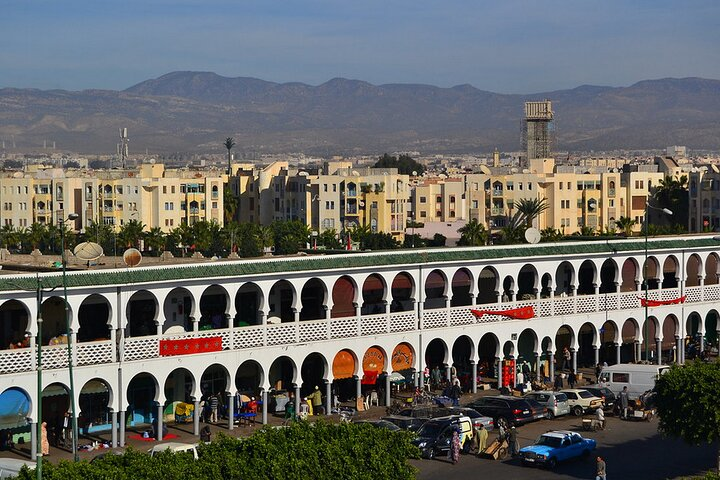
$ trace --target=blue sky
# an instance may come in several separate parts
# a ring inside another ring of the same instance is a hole
[[[335,77],[359,79],[375,83],[424,83],[448,87],[468,83],[482,89],[505,93],[528,93],[570,88],[584,84],[623,86],[643,79],[695,76],[720,79],[720,2],[716,0],[646,1],[525,0],[425,1],[385,0],[229,1],[217,0],[129,0],[110,2],[103,0],[1,0],[0,5],[0,86],[70,89],[101,88],[123,89],[144,80],[177,70],[212,71],[225,76],[249,76],[277,82],[297,81],[317,85]]]

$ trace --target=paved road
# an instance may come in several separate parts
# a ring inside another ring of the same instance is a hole
[[[576,417],[566,417],[550,421],[544,420],[519,428],[520,446],[530,445],[538,435],[550,429],[561,429],[576,430],[598,442],[597,454],[603,456],[607,463],[608,479],[621,479],[662,480],[697,474],[715,466],[717,448],[714,444],[694,447],[677,440],[664,438],[657,432],[657,420],[646,422],[623,421],[613,417],[607,417],[607,430],[595,433],[582,432],[580,419]],[[495,461],[468,455],[462,457],[456,466],[444,460],[424,460],[412,461],[420,470],[418,480],[445,480],[477,478],[487,475],[491,478],[522,479],[542,480],[547,479],[595,479],[595,455],[589,460],[578,460],[559,465],[554,471],[522,467],[518,460]]]

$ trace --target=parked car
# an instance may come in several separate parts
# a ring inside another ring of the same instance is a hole
[[[394,415],[385,416],[380,418],[396,425],[403,430],[416,431],[426,422],[432,418],[442,416],[441,409],[437,407],[427,406],[421,407],[411,407],[402,409]],[[443,408],[442,412],[447,412]]]
[[[496,427],[503,426],[503,428],[507,428],[512,425],[520,425],[534,421],[545,417],[545,410],[539,411],[530,404],[528,400],[520,397],[500,395],[480,397],[465,406],[478,411],[480,414],[488,416],[492,418]]]
[[[597,397],[600,397],[604,402],[604,410],[613,410],[617,397],[610,389],[601,385],[591,385],[589,386],[583,386],[583,388],[591,393]]]
[[[603,407],[603,402],[601,398],[597,397],[585,389],[564,389],[559,392],[566,394],[572,413],[577,416],[580,416],[587,412],[593,412],[597,409]]]
[[[174,453],[186,452],[191,454],[196,461],[199,457],[198,458],[197,446],[194,444],[190,444],[175,442],[168,442],[153,446],[148,452],[151,457],[163,451],[168,450],[172,451]]]
[[[421,457],[431,459],[438,455],[446,454],[449,450],[453,431],[459,428],[461,448],[463,452],[469,451],[473,436],[472,424],[469,417],[462,415],[454,415],[450,416],[440,417],[429,420],[418,430],[417,435],[413,442],[421,451]]]
[[[380,419],[381,420],[361,420],[352,423],[363,424],[368,424],[374,427],[378,428],[382,428],[391,431],[399,431],[402,429],[395,424],[389,421]]]
[[[570,413],[570,406],[566,394],[560,392],[548,391],[537,391],[527,393],[524,398],[535,400],[546,408],[546,415],[548,419],[552,419],[556,417],[566,415]]]
[[[494,422],[492,418],[481,414],[476,410],[472,408],[466,407],[451,407],[444,409],[451,415],[464,415],[470,418],[472,422],[474,428],[478,428],[482,423],[487,431],[492,431],[494,428]]]
[[[596,447],[596,440],[583,438],[579,433],[568,431],[550,431],[540,436],[533,445],[522,448],[519,452],[523,465],[538,465],[545,466],[550,469],[554,468],[558,462],[564,461],[578,457],[587,457]]]

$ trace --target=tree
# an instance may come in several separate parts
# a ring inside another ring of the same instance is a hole
[[[227,224],[231,222],[236,221],[236,217],[238,209],[238,199],[232,192],[230,188],[225,188],[223,192],[223,199],[224,215],[225,223]]]
[[[163,251],[165,247],[166,235],[162,231],[160,227],[154,227],[144,234],[145,247],[155,255],[159,255],[159,252]]]
[[[11,225],[5,223],[0,229],[0,237],[2,245],[7,249],[17,247],[21,240],[21,231],[17,229]]]
[[[236,145],[233,137],[227,137],[225,140],[223,144],[226,149],[227,149],[228,169],[228,175],[229,177],[232,173],[231,164],[232,158],[231,149]]]
[[[416,161],[408,155],[402,154],[398,157],[392,156],[386,153],[372,166],[375,168],[397,168],[400,174],[412,175],[414,171],[417,175],[421,175],[425,170],[424,166]]]
[[[563,233],[559,230],[552,227],[547,227],[541,231],[541,242],[556,242],[560,241],[564,237]]]
[[[427,240],[427,246],[430,247],[444,247],[446,246],[447,238],[443,235],[439,233],[435,233],[432,239]]]
[[[549,208],[549,205],[546,198],[536,199],[538,198],[530,199],[522,198],[514,204],[517,212],[521,214],[526,227],[531,227],[534,220],[543,212]]]
[[[117,242],[123,247],[134,248],[138,247],[139,241],[143,236],[143,232],[145,225],[138,220],[132,219],[121,227],[117,235]]]
[[[377,233],[371,233],[365,236],[364,237],[361,243],[361,248],[364,250],[386,250],[399,248],[399,242],[393,238],[392,234],[379,232]]]
[[[620,216],[615,222],[616,227],[623,231],[624,235],[628,237],[632,235],[632,228],[637,222],[629,217]]]
[[[580,236],[587,237],[594,236],[595,234],[595,229],[589,226],[585,225],[583,225],[578,232],[575,233],[574,236]]]
[[[337,231],[333,228],[322,231],[317,238],[318,245],[322,245],[327,249],[342,249],[342,244],[339,239]]]
[[[665,434],[680,438],[691,444],[713,443],[720,440],[720,409],[717,402],[720,397],[720,362],[707,363],[697,360],[681,366],[676,365],[657,379],[655,390],[657,391],[656,404],[659,420],[659,430]],[[720,449],[718,455],[718,469],[720,473]]]
[[[674,213],[670,216],[660,212],[655,212],[651,209],[648,213],[651,217],[661,219],[661,223],[669,222],[674,226],[682,226],[684,232],[688,223],[689,199],[689,193],[687,187],[688,178],[685,174],[677,178],[667,176],[659,181],[659,185],[655,187],[652,195],[656,202],[656,207],[660,209],[666,208]],[[647,223],[656,223],[650,221]]]
[[[489,237],[489,232],[484,225],[478,222],[477,219],[473,218],[466,224],[457,231],[462,234],[458,242],[458,246],[479,246],[487,244]]]
[[[296,220],[292,221],[274,221],[271,226],[273,234],[275,250],[275,254],[282,255],[294,254],[298,252],[300,248],[304,248],[308,241],[310,236],[310,231],[307,225],[300,221]]]

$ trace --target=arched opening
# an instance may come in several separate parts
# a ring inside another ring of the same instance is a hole
[[[686,323],[686,332],[687,336],[685,340],[685,360],[691,360],[699,356],[702,349],[701,343],[702,339],[702,335],[700,333],[700,329],[702,324],[702,320],[700,316],[697,312],[692,312],[688,317]]]
[[[328,369],[328,364],[324,356],[314,351],[305,358],[301,366],[301,377],[302,381],[301,388],[301,395],[305,396],[311,393],[317,386],[321,391],[324,397],[325,394],[324,388],[324,381],[327,377]]]
[[[356,385],[354,377],[357,371],[358,363],[357,357],[353,351],[348,349],[342,349],[334,357],[332,366],[333,380],[333,387],[340,400],[343,401],[355,397],[356,389]]]
[[[448,349],[446,343],[441,339],[433,339],[427,346],[425,352],[425,363],[427,367],[434,371],[436,369],[438,370],[441,382],[446,379],[445,368],[448,356]],[[439,385],[433,384],[434,389],[440,386]],[[432,375],[432,379],[436,377],[436,375]]]
[[[446,306],[447,297],[446,296],[446,287],[447,285],[445,275],[439,270],[432,270],[429,274],[426,280],[425,285],[426,300],[424,305],[425,309],[443,308]]]
[[[627,292],[636,291],[638,286],[637,284],[639,276],[638,263],[632,258],[628,258],[623,264],[621,274],[622,281],[621,284],[621,292]]]
[[[550,363],[550,354],[554,351],[552,338],[547,336],[542,339],[541,344],[541,349],[540,360],[541,364],[540,369],[544,384],[552,381]]]
[[[331,310],[331,317],[333,318],[352,317],[356,315],[356,292],[354,280],[348,276],[341,276],[335,283],[333,287],[332,294],[333,306]]]
[[[361,384],[369,389],[379,389],[378,381],[381,374],[386,371],[386,363],[387,363],[385,350],[378,346],[372,346],[365,351],[362,362],[363,376],[361,382]]]
[[[77,335],[77,342],[85,342],[105,340],[110,339],[110,327],[112,322],[110,305],[106,298],[97,294],[93,294],[86,298],[79,307],[78,314],[79,329]]]
[[[163,333],[180,333],[193,330],[192,322],[195,314],[194,309],[194,300],[192,294],[186,288],[178,287],[170,291],[165,299],[163,306],[164,319],[163,328]]]
[[[643,339],[641,347],[641,359],[654,363],[656,362],[656,358],[658,354],[656,346],[656,340],[659,339],[659,330],[657,320],[654,316],[650,316],[643,324],[642,329],[642,337]]]
[[[526,264],[521,269],[518,275],[518,287],[517,300],[531,300],[535,299],[538,291],[537,287],[539,280],[536,268],[530,264]]]
[[[230,385],[230,380],[229,373],[224,365],[214,364],[206,368],[203,373],[200,380],[201,392],[201,400],[207,400],[210,396],[215,395],[219,399],[218,412],[218,421],[222,418],[227,418],[228,412],[227,408],[228,402],[228,393]],[[204,412],[207,414],[211,412]]]
[[[234,325],[240,327],[245,326],[258,325],[262,323],[261,316],[261,309],[263,305],[263,293],[259,286],[251,282],[241,286],[236,295],[235,300],[235,307],[236,313],[234,321]]]
[[[153,335],[157,335],[157,326],[156,322],[157,314],[157,301],[154,295],[150,292],[146,290],[140,290],[132,295],[128,303],[126,312],[128,325],[126,333],[131,337],[136,337]]]
[[[262,367],[256,360],[245,360],[238,368],[235,375],[235,387],[240,394],[252,397],[259,397],[261,387],[264,380],[264,375]]]
[[[585,259],[578,270],[578,280],[577,295],[595,295],[596,277],[596,268],[594,262]]]
[[[574,341],[574,333],[571,327],[564,325],[557,330],[555,337],[555,345],[556,349],[555,358],[558,365],[556,371],[565,370],[569,371],[572,367],[572,363],[565,351],[571,352]]]
[[[618,270],[616,262],[612,259],[607,259],[602,264],[600,272],[600,288],[599,293],[603,294],[616,292],[617,279],[618,275]]]
[[[414,284],[411,276],[407,273],[401,272],[395,276],[392,283],[391,290],[392,299],[390,311],[392,312],[411,311],[414,309],[414,300],[413,296],[414,288]]]
[[[577,359],[578,367],[595,367],[595,353],[594,348],[596,340],[596,336],[595,327],[590,323],[583,324],[578,332],[578,354]]]
[[[79,412],[78,417],[78,428],[80,432],[87,435],[111,430],[112,424],[110,412],[111,393],[111,389],[108,383],[102,379],[97,378],[89,381],[84,384],[80,391],[78,403]]]
[[[616,354],[616,348],[615,344],[618,340],[618,330],[616,324],[612,321],[606,321],[602,326],[600,330],[600,339],[601,345],[599,355],[599,360],[601,364],[606,363],[609,365],[615,364],[617,359]]]
[[[229,324],[229,316],[228,312],[229,302],[229,297],[225,288],[219,285],[210,285],[203,293],[200,299],[200,312],[201,316],[199,326],[200,330],[228,328]]]
[[[64,420],[66,415],[71,411],[70,406],[70,401],[69,390],[63,383],[52,383],[44,388],[41,395],[42,415],[42,421],[47,423],[47,428],[48,440],[51,445],[58,447],[64,427]]]
[[[674,256],[670,255],[665,260],[663,264],[663,269],[662,288],[677,288],[678,286],[679,275],[678,270],[678,261]]]
[[[704,285],[714,285],[719,283],[719,277],[718,272],[720,263],[718,259],[718,255],[712,252],[707,258],[705,265],[705,278]]]
[[[364,281],[362,289],[363,305],[362,304],[361,314],[366,315],[381,314],[385,313],[385,284],[383,278],[376,274],[372,274]]]
[[[13,299],[4,302],[0,307],[0,349],[29,347],[29,342],[29,311],[22,302]]]
[[[661,359],[662,359],[661,363],[667,364],[677,361],[677,353],[676,336],[678,336],[678,323],[677,318],[673,315],[668,315],[663,322],[662,328]]]
[[[452,352],[452,357],[453,365],[455,368],[457,378],[460,380],[461,388],[465,391],[469,391],[472,387],[472,369],[470,362],[473,356],[473,342],[468,336],[462,335],[453,343]]]
[[[531,328],[525,328],[520,334],[517,341],[518,361],[518,365],[522,370],[524,374],[536,372],[536,359],[535,354],[538,350],[539,344],[536,333]],[[525,378],[526,381],[530,381],[532,377],[530,378]],[[527,367],[523,365],[527,363]]]
[[[552,290],[552,276],[548,273],[544,273],[541,279],[541,293],[540,291],[541,298],[549,298],[551,294]]]
[[[647,283],[647,288],[652,290],[654,289],[658,289],[660,285],[659,270],[660,270],[658,260],[652,256],[647,258],[643,265],[643,288],[645,288],[645,283]]]
[[[8,431],[12,434],[19,433],[29,433],[31,426],[28,420],[31,416],[32,405],[31,398],[25,390],[17,387],[9,387],[0,394],[0,430]]]
[[[294,321],[294,310],[295,294],[294,289],[288,281],[284,280],[280,280],[274,284],[270,290],[268,299],[269,307],[269,312],[268,317],[277,317],[281,319],[281,322],[290,322]]]
[[[574,268],[570,262],[565,261],[561,262],[556,271],[556,285],[555,296],[571,296],[573,292],[575,277]]]
[[[497,378],[496,365],[496,359],[500,354],[500,345],[497,336],[493,333],[485,333],[481,338],[478,344],[478,376],[480,377]]]
[[[513,298],[515,286],[515,281],[513,277],[508,275],[504,278],[503,283],[503,289],[502,302],[510,302]]]
[[[481,271],[478,278],[478,289],[477,304],[484,304],[497,303],[499,291],[499,276],[496,270],[491,267],[484,267]]]
[[[150,424],[157,413],[155,409],[157,394],[158,396],[158,384],[155,378],[151,375],[147,373],[141,373],[132,378],[127,388],[127,397],[128,405],[127,420],[129,425],[134,427],[143,424]]]
[[[57,296],[53,296],[44,301],[42,305],[43,328],[42,337],[42,341],[43,345],[55,345],[68,343],[65,313],[65,302],[62,297]],[[72,318],[71,314],[68,310],[68,317]]]
[[[637,322],[633,319],[627,319],[624,323],[621,331],[622,335],[621,360],[621,363],[626,363],[635,362],[639,360],[636,355],[635,347],[639,335]]]
[[[316,278],[312,278],[305,283],[301,291],[301,302],[300,321],[325,319],[326,290],[324,282]]]
[[[699,286],[703,270],[702,269],[702,263],[700,257],[696,254],[691,254],[687,261],[686,268],[686,287],[692,287]]]
[[[461,268],[454,273],[451,283],[452,295],[451,306],[457,306],[472,305],[472,294],[471,290],[473,282],[471,273],[466,268]]]
[[[190,410],[194,410],[194,403],[191,409],[187,405],[183,405],[178,409],[179,404],[192,404],[192,395],[195,387],[194,378],[191,372],[184,368],[177,368],[169,374],[164,383],[165,404],[163,409],[164,415],[164,422],[189,423],[193,421],[192,414],[188,414]],[[181,412],[179,415],[175,414]]]
[[[291,390],[296,380],[296,367],[294,361],[290,358],[286,356],[282,356],[274,360],[269,371],[269,378],[271,389],[279,391]]]
[[[516,353],[515,350],[515,346],[513,342],[511,341],[506,341],[503,346],[503,358],[506,359],[512,359],[514,358]]]
[[[718,327],[720,327],[718,323],[718,312],[715,310],[710,310],[705,318],[705,335],[706,349],[709,350],[715,349],[716,352],[718,348]]]

